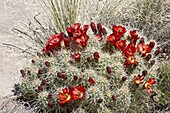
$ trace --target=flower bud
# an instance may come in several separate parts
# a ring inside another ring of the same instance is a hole
[[[115,101],[116,99],[116,98],[113,94],[112,96],[112,100]]]
[[[155,42],[150,42],[149,45],[150,48],[153,48],[155,46]]]
[[[53,103],[52,102],[48,102],[48,107],[53,108]]]
[[[111,74],[112,70],[111,71],[111,67],[107,66],[106,69],[109,74]]]
[[[35,60],[31,60],[31,61],[34,65],[35,61]]]
[[[94,58],[94,59],[98,60],[100,57],[98,52],[96,52],[93,54]]]
[[[60,78],[62,78],[62,73],[61,72],[57,72],[57,76]]]
[[[78,76],[74,76],[74,81],[77,81],[78,80]]]
[[[48,99],[49,97],[51,99],[53,96],[52,92],[51,94],[50,92],[48,95]]]
[[[71,55],[71,57],[77,61],[79,62],[81,58],[81,54],[77,52]]]
[[[138,66],[138,62],[135,62],[134,65],[136,68]]]
[[[91,22],[90,26],[91,26],[92,31],[95,33],[97,33],[97,30],[94,22]]]
[[[102,34],[98,34],[96,37],[98,40],[99,41],[103,40],[102,39]]]
[[[140,44],[144,44],[145,42],[143,36],[140,40]]]
[[[42,86],[38,86],[38,90],[41,91],[43,91],[43,87]]]
[[[50,67],[50,62],[46,61],[45,64],[47,67]]]
[[[44,85],[48,82],[46,80],[42,80],[42,83],[40,84]]]
[[[25,75],[25,71],[22,69],[21,68],[20,73],[23,75]]]
[[[151,60],[149,59],[153,56],[150,54],[149,53],[146,57],[147,60]]]
[[[154,65],[155,64],[155,60],[152,60],[151,63],[151,65]]]
[[[90,57],[88,57],[87,60],[87,62],[91,62],[92,61]]]
[[[155,55],[160,55],[158,54],[162,51],[159,49],[157,49],[154,54]]]
[[[106,35],[107,33],[106,29],[104,28],[103,27],[101,31],[103,35]]]
[[[96,83],[92,77],[91,76],[88,80],[88,82],[92,85],[96,84]]]
[[[143,70],[142,73],[143,76],[146,76],[147,74],[147,70]]]
[[[62,74],[62,78],[65,80],[67,80],[67,75],[66,74]]]
[[[66,48],[69,48],[70,46],[70,42],[68,38],[64,38],[64,44]]]
[[[102,31],[102,27],[101,23],[98,23],[97,26],[97,28],[100,34]]]
[[[44,73],[45,72],[41,69],[39,69],[38,71],[38,75],[39,73],[40,75]]]
[[[100,98],[99,100],[98,98],[98,103],[102,103],[103,101],[104,100]]]
[[[122,78],[122,81],[126,81],[127,79],[126,75],[125,77],[124,75]]]

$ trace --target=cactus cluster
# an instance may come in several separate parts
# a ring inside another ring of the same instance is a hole
[[[113,25],[111,29],[105,27],[100,23],[91,22],[90,25],[82,25],[78,23],[66,28],[66,32],[57,33],[50,37],[42,49],[42,52],[38,52],[36,57],[32,59],[32,66],[21,70],[21,95],[28,99],[38,112],[51,112],[55,111],[57,113],[96,113],[137,112],[144,112],[148,110],[149,98],[150,94],[157,90],[155,86],[158,78],[158,72],[159,64],[157,57],[162,50],[153,39],[149,41],[137,31],[128,29],[120,25]],[[37,103],[37,106],[34,104]]]

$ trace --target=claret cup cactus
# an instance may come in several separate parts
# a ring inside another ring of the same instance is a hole
[[[21,82],[21,93],[30,103],[37,112],[75,113],[121,113],[144,112],[148,110],[149,99],[151,94],[157,91],[156,86],[158,76],[158,64],[157,57],[161,50],[160,48],[154,40],[148,40],[135,30],[130,30],[120,25],[113,25],[111,30],[99,23],[92,22],[88,25],[82,25],[78,23],[66,28],[66,32],[57,33],[52,35],[46,42],[42,51],[38,53],[37,57],[33,58],[31,67],[26,68],[20,71],[22,75]]]

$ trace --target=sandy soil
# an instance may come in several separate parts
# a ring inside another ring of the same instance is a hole
[[[27,42],[30,42],[31,45],[31,41],[27,39],[23,39],[17,36],[9,34],[12,33],[14,33],[10,30],[14,27],[18,27],[20,26],[16,26],[18,22],[16,21],[20,20],[24,20],[25,18],[24,12],[28,15],[33,15],[32,11],[33,12],[35,12],[35,6],[33,6],[34,1],[32,0],[15,0],[15,3],[14,0],[0,0],[0,87],[1,85],[0,92],[0,98],[4,97],[4,96],[12,94],[11,91],[12,88],[13,90],[13,85],[16,83],[18,83],[20,76],[19,70],[24,67],[29,60],[24,55],[19,49],[12,48],[8,46],[3,45],[3,43],[10,44],[12,44],[19,47],[24,47]]]

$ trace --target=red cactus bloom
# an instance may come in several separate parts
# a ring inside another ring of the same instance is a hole
[[[124,50],[124,54],[127,56],[130,56],[128,55],[133,56],[135,54],[136,50],[136,49],[130,42],[128,45]]]
[[[87,42],[89,38],[89,36],[85,35],[81,35],[80,37],[75,39],[75,42],[79,44],[80,46],[85,47],[87,44]]]
[[[134,84],[142,84],[144,82],[142,82],[144,78],[145,77],[139,74],[137,75],[139,76],[134,76]]]
[[[114,33],[115,31],[119,37],[122,37],[126,31],[125,27],[119,26],[121,25],[117,26],[113,25],[112,29]]]
[[[54,49],[58,47],[62,47],[61,46],[62,37],[61,34],[57,34],[55,35],[54,35],[50,38],[46,44],[47,45],[43,48],[43,52],[45,52],[45,53]]]
[[[91,85],[97,84],[96,83],[92,77],[91,76],[88,80]]]
[[[73,26],[74,29],[80,29],[81,24],[79,23],[75,23]]]
[[[85,32],[86,33],[89,28],[89,26],[88,25],[84,25],[83,28],[83,32]]]
[[[128,56],[127,58],[126,56],[126,60],[125,63],[126,61],[125,65],[137,64],[135,63],[137,62],[135,57],[133,56]]]
[[[80,61],[81,54],[77,52],[71,55],[71,57],[77,61]]]
[[[121,37],[116,34],[118,33],[115,32],[111,34],[108,36],[108,42],[109,42],[114,45],[115,45],[117,41],[119,41]]]
[[[126,46],[126,40],[121,40],[116,42],[116,47],[120,50],[124,50]]]
[[[69,48],[70,46],[70,40],[68,38],[64,38],[64,44],[66,48]]]
[[[140,53],[145,55],[146,53],[150,53],[151,49],[149,46],[150,45],[145,44],[147,45],[143,44],[138,44],[137,47],[137,51]]]
[[[84,47],[87,45],[87,40],[88,42],[89,37],[86,33],[88,29],[88,25],[84,25],[82,30],[80,27],[82,25],[79,23],[78,23],[74,24],[74,25],[67,28],[66,30],[68,34],[71,38],[72,41],[74,41],[81,46]]]
[[[93,23],[92,21],[90,25],[92,30],[94,33],[98,33],[97,32],[96,26],[94,22]]]
[[[85,91],[86,91],[84,87],[85,86],[79,86],[75,87],[72,91],[72,98],[75,100],[83,99],[85,96]]]
[[[61,105],[63,105],[72,101],[73,100],[72,97],[71,93],[72,93],[68,88],[64,88],[63,90],[62,88],[62,92],[59,92],[58,97],[58,103]]]
[[[136,42],[139,38],[137,34],[136,35],[136,30],[132,30],[131,32],[130,30],[130,35],[132,39],[132,42],[135,46],[136,44]]]
[[[154,78],[150,78],[145,82],[144,86],[145,90],[146,88],[149,95],[152,91],[153,93],[153,89],[150,88],[155,84],[156,84],[156,82]]]
[[[80,29],[76,30],[73,30],[75,31],[71,33],[73,33],[73,38],[76,38],[81,36],[82,34],[82,30]]]

